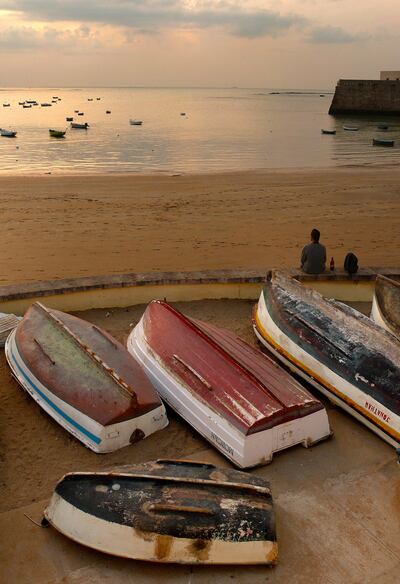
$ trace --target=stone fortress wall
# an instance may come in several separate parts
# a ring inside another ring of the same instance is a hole
[[[368,80],[340,79],[337,84],[332,102],[329,110],[329,114],[353,114],[376,113],[396,115],[400,115],[400,71],[381,71],[381,80]]]

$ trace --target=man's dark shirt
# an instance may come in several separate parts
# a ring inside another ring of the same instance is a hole
[[[315,242],[311,242],[310,244],[306,245],[303,249],[301,257],[301,266],[304,272],[312,274],[317,274],[325,272],[326,253],[326,249],[324,245]]]

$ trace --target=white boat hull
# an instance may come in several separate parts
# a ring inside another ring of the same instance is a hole
[[[308,447],[330,436],[331,434],[328,417],[324,409],[262,431],[248,435],[242,433],[225,419],[209,408],[207,404],[201,401],[175,376],[167,370],[153,352],[145,338],[142,321],[131,332],[127,342],[128,350],[142,366],[145,372],[163,400],[193,427],[218,450],[240,468],[247,468],[271,462],[275,452],[279,451],[298,444]]]
[[[287,336],[275,323],[268,311],[263,294],[261,294],[258,304],[254,329],[257,337],[261,343],[265,346],[282,362],[329,398],[332,402],[337,404],[392,446],[398,448],[400,444],[400,417],[395,414],[380,403],[343,378],[338,375],[304,350]]]
[[[156,533],[148,532],[144,533],[131,527],[107,521],[84,512],[72,505],[55,493],[52,498],[48,507],[45,511],[45,517],[56,529],[76,542],[106,553],[121,557],[163,563],[214,564],[262,564],[275,563],[277,556],[277,542],[261,541],[238,542],[219,540],[214,540],[208,545],[205,555],[198,552],[198,540],[181,537],[161,536]],[[162,549],[163,537],[168,545],[168,556],[163,557]]]
[[[374,294],[373,300],[370,318],[377,324],[379,325],[390,333],[393,334],[392,330],[388,326],[382,315],[375,295]]]
[[[168,422],[167,416],[163,405],[139,417],[106,426],[100,424],[58,397],[42,384],[31,372],[26,366],[18,351],[15,339],[15,329],[9,336],[5,345],[5,351],[7,360],[14,376],[20,384],[43,409],[47,413],[64,428],[83,443],[87,447],[97,453],[113,452],[132,443],[132,436],[136,430],[141,430],[145,437],[167,426]]]

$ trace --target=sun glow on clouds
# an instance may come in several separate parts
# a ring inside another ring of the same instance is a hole
[[[275,74],[276,86],[285,86],[282,76],[298,74],[301,86],[306,73],[314,67],[313,76],[333,83],[339,75],[351,74],[346,69],[352,61],[357,68],[363,62],[375,72],[382,68],[397,68],[394,57],[397,53],[397,23],[400,18],[400,2],[394,0],[265,0],[0,0],[0,52],[7,55],[3,66],[12,73],[11,61],[20,55],[21,67],[35,71],[35,53],[48,51],[46,64],[53,60],[56,66],[58,56],[71,58],[75,67],[80,67],[79,53],[86,59],[96,57],[98,64],[90,74],[100,80],[103,72],[102,62],[114,60],[115,68],[126,62],[127,72],[131,69],[129,59],[143,64],[144,76],[139,83],[158,84],[162,80],[146,78],[146,72],[150,70],[177,72],[173,83],[185,83],[189,73],[183,74],[181,64],[192,56],[198,69],[210,70],[210,79],[204,78],[205,84],[225,79],[228,84],[250,83],[256,86],[265,76],[265,63],[269,63],[268,74]],[[325,81],[316,81],[314,85],[326,86]],[[220,75],[232,70],[230,78]],[[191,83],[197,83],[194,72]]]

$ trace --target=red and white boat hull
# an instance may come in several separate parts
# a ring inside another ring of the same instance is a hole
[[[216,448],[236,465],[241,468],[246,468],[271,462],[274,453],[297,444],[307,447],[327,437],[331,434],[325,409],[323,409],[255,433],[246,435],[232,424],[228,420],[211,409],[205,401],[198,399],[195,393],[189,389],[181,379],[167,368],[152,350],[147,341],[144,330],[142,319],[130,334],[127,343],[128,350],[141,365],[162,399],[178,413],[207,440]]]
[[[19,383],[41,407],[48,414],[64,428],[79,440],[87,447],[97,453],[103,453],[112,452],[135,442],[137,437],[143,438],[165,427],[168,423],[164,405],[160,405],[158,408],[140,416],[121,422],[105,426],[94,420],[54,394],[28,369],[18,350],[15,340],[16,331],[14,330],[8,337],[5,347],[6,358],[14,376]]]

